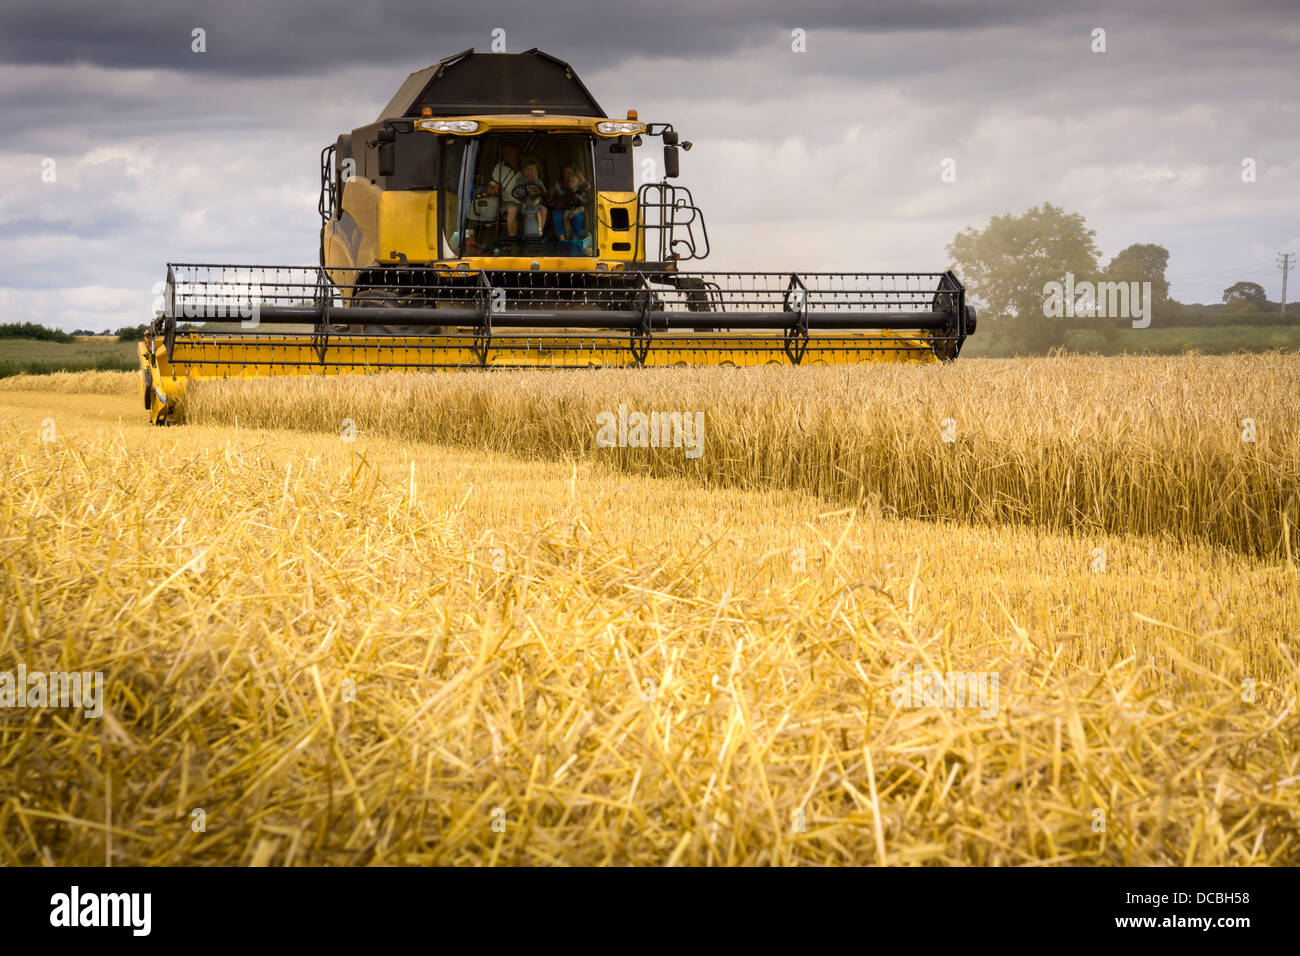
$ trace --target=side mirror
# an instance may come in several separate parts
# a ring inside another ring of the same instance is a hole
[[[665,178],[677,178],[680,174],[680,167],[678,147],[674,145],[666,145],[664,148],[664,172]]]
[[[378,155],[378,171],[379,175],[385,177],[395,175],[395,145],[392,143],[381,143],[378,147],[377,151]]]

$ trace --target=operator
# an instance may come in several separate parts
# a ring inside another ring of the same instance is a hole
[[[518,145],[510,142],[503,145],[503,160],[497,163],[492,172],[492,181],[497,186],[505,212],[508,238],[517,238],[520,201],[514,194],[515,188],[523,182],[520,166],[520,151]]]

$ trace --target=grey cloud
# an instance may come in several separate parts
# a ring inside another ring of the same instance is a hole
[[[932,269],[946,264],[945,245],[959,229],[1048,200],[1084,213],[1108,256],[1134,241],[1162,242],[1170,248],[1174,295],[1189,300],[1218,298],[1221,272],[1236,266],[1266,269],[1276,249],[1300,246],[1300,134],[1288,83],[1300,38],[1294,2],[1142,4],[1109,0],[1083,8],[1020,0],[986,4],[914,2],[812,4],[689,2],[617,5],[569,0],[544,5],[379,3],[186,3],[161,7],[129,0],[119,4],[62,2],[7,11],[0,53],[0,297],[7,321],[29,318],[73,327],[138,321],[166,261],[314,262],[318,224],[315,204],[317,151],[340,131],[370,120],[409,72],[467,47],[487,48],[491,27],[504,26],[511,51],[537,46],[571,62],[606,109],[673,121],[697,146],[684,159],[684,178],[706,211],[715,252],[703,268]],[[1259,183],[1243,187],[1236,166],[1247,154],[1260,160]],[[1107,28],[1109,53],[1099,57],[1087,51],[1092,26]],[[47,155],[58,160],[59,183],[41,184],[38,164]],[[940,184],[938,162],[956,156],[959,182]],[[790,53],[789,30],[808,29],[809,53]],[[189,30],[207,28],[209,53],[190,53]]]

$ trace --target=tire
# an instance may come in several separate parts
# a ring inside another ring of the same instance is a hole
[[[422,336],[447,334],[446,327],[437,327],[367,324],[348,324],[347,330],[352,334],[406,336]],[[350,302],[355,306],[393,308],[403,304],[402,296],[394,290],[373,288],[358,292]]]

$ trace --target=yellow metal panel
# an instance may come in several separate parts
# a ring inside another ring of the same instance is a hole
[[[366,266],[375,262],[375,250],[374,239],[377,233],[379,201],[383,191],[377,186],[367,180],[355,179],[344,184],[342,208],[356,223],[360,231],[360,240],[356,247],[353,265]]]
[[[380,263],[395,264],[400,262],[403,255],[408,263],[422,263],[438,257],[436,222],[436,192],[423,190],[384,190],[379,194],[376,249]]]
[[[341,285],[351,285],[355,280],[356,270],[352,268],[355,264],[353,247],[360,234],[353,224],[351,235],[335,221],[330,221],[325,225],[324,242],[324,264],[333,281]]]
[[[466,257],[453,263],[437,263],[434,268],[443,268],[450,271],[462,264],[467,268],[458,272],[467,272],[471,275],[480,270],[508,270],[533,271],[534,262],[539,270],[570,271],[621,271],[624,267],[624,263],[610,260],[598,260],[588,257],[539,256],[535,258],[518,256],[481,256],[479,257]]]
[[[585,130],[604,138],[615,138],[619,135],[630,134],[601,134],[596,132],[596,125],[601,122],[644,122],[605,117],[572,116],[557,114],[545,114],[538,116],[527,114],[494,114],[485,116],[438,116],[417,118],[416,122],[423,120],[472,120],[481,124],[473,133],[437,132],[417,126],[417,130],[435,135],[454,135],[475,136],[494,131],[514,129],[552,128],[565,131]]]
[[[625,261],[587,257],[539,256],[535,257],[519,256],[468,256],[452,260],[433,261],[426,263],[428,267],[440,271],[472,276],[480,270],[502,270],[533,271],[534,262],[539,270],[571,271],[575,272],[592,271],[622,271],[627,265]],[[331,270],[337,266],[331,265]]]
[[[627,261],[633,260],[637,246],[636,236],[638,227],[636,192],[602,191],[597,194],[597,211],[599,255],[609,259]],[[611,210],[617,207],[626,209],[628,214],[629,228],[625,231],[609,229]],[[627,243],[630,248],[626,250],[613,250],[614,243]],[[641,252],[644,260],[644,245]]]
[[[218,335],[191,333],[176,336],[177,361],[172,362],[160,341],[140,343],[141,391],[151,422],[174,420],[188,381],[205,379],[427,371],[480,364],[469,334],[426,336],[349,336],[331,340],[323,363],[311,335]],[[493,336],[487,355],[487,366],[563,367],[636,366],[628,335],[604,333],[559,335],[546,333],[503,333]],[[780,334],[682,333],[654,336],[644,366],[745,366],[790,364]],[[885,332],[868,335],[811,335],[801,365],[843,365],[882,362],[928,363],[937,361],[927,339],[914,333]]]

